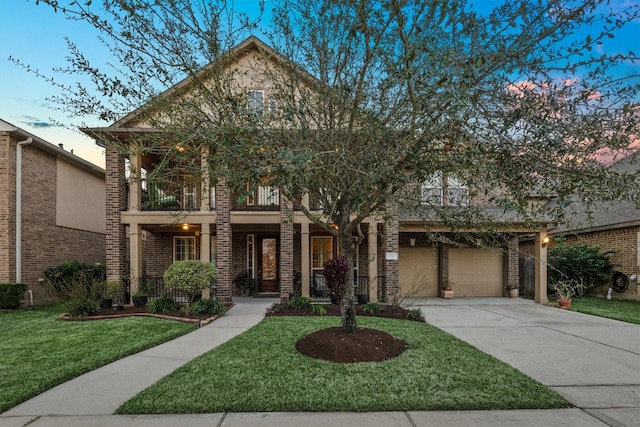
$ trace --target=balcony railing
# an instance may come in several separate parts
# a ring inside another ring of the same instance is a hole
[[[234,196],[233,201],[234,199],[233,208],[235,210],[259,210],[276,211],[280,209],[280,201],[278,188],[258,186],[252,193],[252,194],[245,199],[239,200],[239,196]]]
[[[190,211],[199,210],[200,206],[200,190],[201,181],[194,179],[182,179],[174,183],[162,183],[151,181],[143,183],[142,200],[142,210],[147,211]]]

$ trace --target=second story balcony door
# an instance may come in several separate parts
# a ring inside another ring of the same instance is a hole
[[[279,246],[279,239],[276,237],[260,237],[258,240],[258,292],[278,292],[279,266],[278,252]]]

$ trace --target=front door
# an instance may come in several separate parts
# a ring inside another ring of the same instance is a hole
[[[258,292],[278,292],[278,268],[279,264],[278,255],[278,238],[274,237],[263,237],[259,239],[258,262]]]

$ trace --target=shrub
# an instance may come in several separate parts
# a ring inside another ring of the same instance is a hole
[[[306,297],[294,297],[289,301],[288,306],[294,309],[305,309],[310,307],[311,306],[311,302],[310,298]]]
[[[155,314],[166,314],[172,312],[178,311],[178,304],[174,298],[169,296],[162,296],[152,300],[147,307],[147,312]]]
[[[577,296],[582,296],[587,289],[596,286],[607,283],[613,271],[613,266],[608,257],[615,252],[609,251],[603,252],[597,247],[591,247],[581,243],[575,243],[569,244],[563,239],[556,239],[556,245],[550,249],[548,260],[548,274],[550,287],[552,290],[559,281],[570,281],[577,285],[575,289]]]
[[[210,263],[196,260],[186,260],[184,261],[176,261],[165,271],[164,276],[165,284],[172,289],[177,289],[182,291],[189,296],[189,301],[193,302],[195,295],[200,293],[204,289],[210,286],[213,280],[217,279],[218,275],[217,270]]]
[[[21,304],[21,299],[24,293],[27,289],[27,286],[25,284],[15,283],[6,283],[4,284],[0,284],[0,308],[5,309],[13,309],[20,308]]]
[[[408,310],[407,315],[406,314],[407,319],[417,321],[423,321],[425,320],[422,312],[420,309],[410,309],[412,310]]]
[[[311,306],[311,308],[312,314],[321,316],[326,315],[327,312],[324,306],[319,304],[315,304]]]
[[[84,317],[93,315],[97,313],[99,308],[99,302],[95,300],[88,297],[74,297],[68,301],[65,305],[65,310],[69,316],[74,317]]]
[[[346,287],[348,279],[349,265],[345,256],[340,256],[329,260],[324,265],[323,270],[323,274],[327,283],[327,285],[331,291],[336,297],[336,302],[339,306],[346,292]]]
[[[363,305],[361,309],[363,313],[372,314],[376,314],[382,311],[382,305],[378,303],[369,303],[364,305]]]
[[[181,309],[186,315],[197,314],[207,314],[212,316],[225,314],[226,309],[220,301],[213,299],[202,299],[189,304]]]
[[[293,292],[294,296],[299,297],[301,296],[302,282],[302,273],[299,271],[294,271],[293,276]]]
[[[89,296],[100,297],[95,295],[99,290],[94,291],[93,286],[99,286],[106,278],[106,266],[103,264],[92,264],[75,261],[65,261],[59,265],[45,270],[44,274],[47,279],[50,294],[55,298],[62,300],[83,296]]]

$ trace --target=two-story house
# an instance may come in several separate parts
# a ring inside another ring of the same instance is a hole
[[[56,146],[4,120],[0,120],[0,283],[23,283],[28,286],[29,294],[25,299],[35,304],[47,303],[48,295],[44,280],[44,270],[70,260],[91,263],[105,263],[105,181],[104,170],[64,149],[62,145]]]
[[[232,280],[245,271],[258,282],[252,295],[272,295],[286,299],[293,290],[295,277],[300,277],[302,295],[320,298],[326,294],[322,273],[323,264],[338,253],[337,240],[301,213],[294,210],[277,189],[262,183],[249,196],[233,194],[223,181],[213,180],[206,171],[207,150],[200,151],[202,170],[175,170],[170,178],[154,179],[154,169],[167,158],[166,152],[181,148],[179,141],[164,141],[164,149],[121,150],[118,145],[144,144],[144,136],[153,135],[156,130],[146,122],[141,108],[106,128],[88,128],[83,131],[106,146],[107,224],[107,268],[110,281],[130,276],[133,289],[141,283],[159,283],[164,272],[173,261],[195,259],[215,263],[220,274],[214,296],[225,301],[230,300],[235,291]],[[440,221],[425,224],[424,219],[405,214],[402,208],[389,221],[382,215],[372,215],[364,221],[363,230],[365,237],[356,249],[354,271],[359,293],[369,293],[371,300],[393,301],[399,296],[437,296],[442,283],[453,283],[456,296],[503,296],[505,285],[518,283],[518,234],[535,232],[538,243],[536,253],[543,265],[547,253],[543,242],[547,224],[528,225],[514,217],[503,217],[501,209],[486,205],[487,212],[496,211],[488,224],[477,224],[478,238],[462,240]],[[471,198],[468,190],[452,176],[435,176],[422,185],[423,196],[444,205],[467,206],[488,204],[488,198]],[[235,59],[228,64],[248,71],[262,62],[255,57],[267,51],[272,57],[279,54],[254,36],[233,48]],[[256,81],[245,79],[246,104],[260,110],[272,108],[267,88],[258,87]],[[546,302],[546,269],[538,270],[538,301]],[[312,210],[319,208],[308,196],[303,202]],[[495,231],[493,239],[481,238],[488,229]],[[128,179],[128,171],[136,171],[137,179]],[[187,79],[178,86],[189,87]]]

